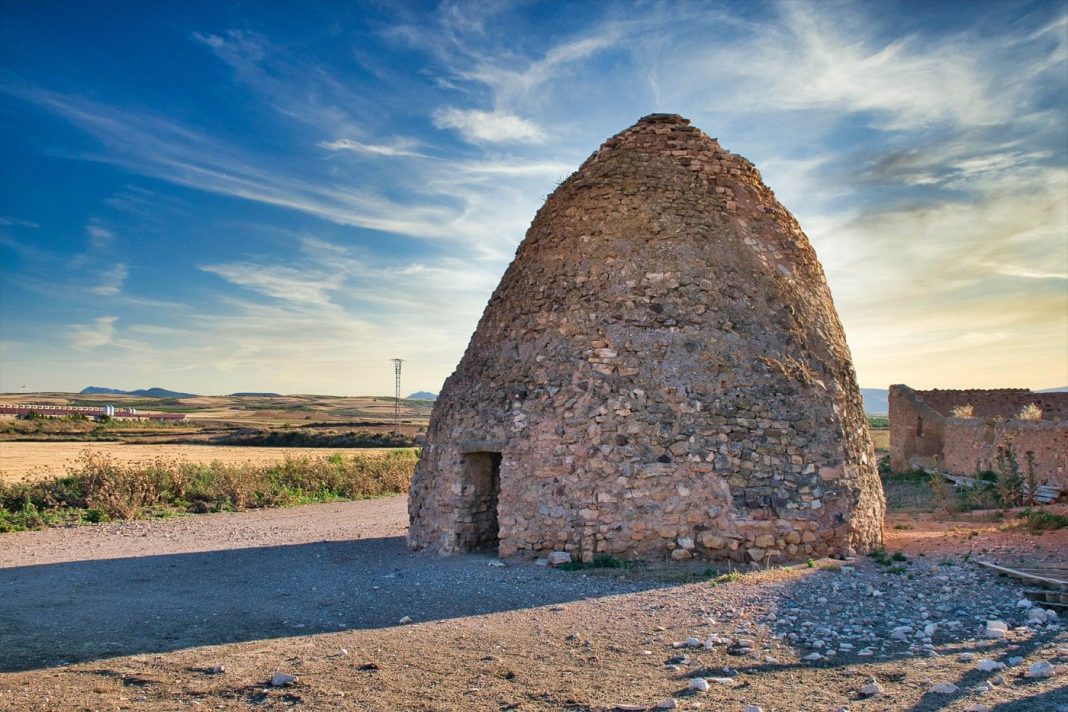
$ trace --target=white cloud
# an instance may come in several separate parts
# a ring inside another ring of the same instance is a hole
[[[425,158],[426,155],[414,150],[415,142],[407,141],[398,141],[393,144],[372,144],[364,143],[350,139],[339,139],[328,142],[321,142],[318,146],[333,151],[352,151],[357,153],[393,157],[412,157]]]
[[[114,241],[116,237],[114,232],[95,222],[91,222],[85,229],[90,241],[90,246],[94,249],[103,249],[111,245]]]
[[[277,300],[300,304],[325,306],[331,303],[328,292],[337,289],[343,278],[343,273],[326,269],[308,269],[304,267],[270,266],[258,264],[232,263],[200,266],[201,270],[217,275],[231,283]]]
[[[451,107],[436,111],[433,118],[435,126],[439,128],[450,128],[458,130],[465,139],[472,142],[488,142],[495,143],[511,141],[526,142],[542,142],[545,138],[545,132],[533,122],[503,111],[490,112],[472,109],[468,110]]]
[[[11,217],[0,216],[0,226],[11,226],[31,228],[40,228],[39,224],[34,222]]]
[[[106,316],[98,318],[86,325],[76,325],[72,327],[71,343],[74,348],[81,351],[86,351],[112,344],[116,333],[115,324],[118,318],[117,316]]]
[[[124,282],[128,275],[128,270],[126,265],[122,263],[117,263],[100,275],[101,279],[99,284],[90,290],[94,293],[111,297],[119,294]]]
[[[1015,265],[1004,264],[1006,265],[994,265],[993,268],[996,273],[1008,276],[1020,277],[1030,279],[1045,279],[1068,280],[1068,273],[1064,272],[1057,272]]]

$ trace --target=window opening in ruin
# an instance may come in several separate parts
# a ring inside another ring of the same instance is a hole
[[[468,516],[460,518],[460,549],[465,550],[494,550],[498,548],[499,540],[498,504],[500,490],[500,475],[502,456],[501,452],[477,452],[464,455],[464,468],[465,490],[470,493]]]
[[[916,434],[917,437],[923,437],[923,422],[922,417],[917,417]]]

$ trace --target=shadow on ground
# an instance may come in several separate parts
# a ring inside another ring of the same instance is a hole
[[[534,565],[489,566],[494,557],[476,554],[442,557],[408,553],[403,537],[394,537],[51,564],[0,569],[0,672],[14,672],[123,655],[166,652],[189,647],[397,625],[404,615],[419,622],[513,610],[636,591],[664,585],[656,582],[621,581],[607,576],[562,575]]]

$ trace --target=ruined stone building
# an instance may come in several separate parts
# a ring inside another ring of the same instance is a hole
[[[773,561],[868,550],[880,543],[884,502],[850,354],[820,264],[804,233],[761,180],[758,170],[676,115],[652,115],[610,139],[551,195],[537,215],[491,299],[459,365],[438,398],[409,496],[410,547],[445,552],[498,548],[501,556],[537,556],[557,549],[585,561],[602,554],[625,558],[721,559]]]
[[[1035,472],[1039,482],[1068,488],[1068,393],[1038,393],[1025,389],[915,390],[905,385],[892,385],[889,392],[891,469],[895,472],[937,467],[950,474],[971,476],[978,470],[993,470],[996,466],[998,447],[1010,444],[1022,466],[1025,461],[1025,453],[1032,452],[1034,459]],[[1034,405],[1040,417],[1036,419],[1017,418],[1023,408]],[[955,417],[954,412],[967,413],[967,417]]]

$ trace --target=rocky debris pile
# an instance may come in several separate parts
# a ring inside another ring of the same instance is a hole
[[[690,694],[702,694],[713,685],[742,686],[745,674],[792,658],[816,666],[832,661],[835,665],[906,658],[951,658],[954,663],[966,665],[955,679],[926,679],[927,692],[934,695],[981,694],[1014,680],[1039,680],[1068,674],[1068,648],[1052,646],[1064,638],[1062,621],[1054,611],[1035,606],[1018,605],[1021,589],[1016,582],[995,576],[968,561],[945,559],[939,561],[899,559],[894,567],[865,559],[827,567],[810,575],[759,588],[736,584],[746,592],[743,605],[749,616],[729,607],[710,613],[703,630],[669,644],[673,653],[663,661],[666,670],[686,682]],[[871,677],[856,689],[856,700],[888,695],[885,682]],[[980,674],[980,683],[964,686],[968,669]],[[740,658],[735,665],[722,665],[723,654]],[[1032,650],[1043,659],[1028,660],[1018,653]]]
[[[1024,641],[1041,632],[1060,629],[1057,613],[1036,607],[1018,608],[1019,585],[991,575],[972,564],[945,560],[938,562],[919,557],[890,567],[863,562],[841,566],[839,573],[823,573],[801,581],[769,623],[777,638],[822,660],[839,656],[879,657],[904,651],[935,656],[939,643],[969,639]]]

